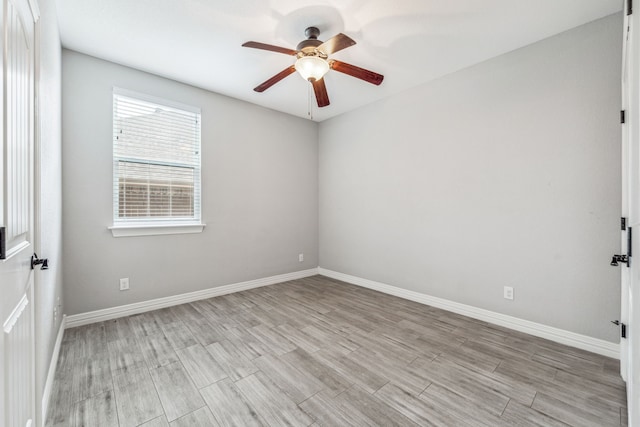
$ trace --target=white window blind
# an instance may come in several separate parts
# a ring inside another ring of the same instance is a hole
[[[200,111],[195,108],[182,106],[142,95],[134,94],[114,89],[113,100],[113,191],[114,225],[167,224],[197,224],[201,221],[200,148]]]

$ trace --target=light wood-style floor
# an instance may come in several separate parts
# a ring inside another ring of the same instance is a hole
[[[67,330],[64,337],[49,409],[47,426],[284,426],[369,426],[594,426],[598,427],[626,425],[626,398],[618,361],[419,304],[319,276],[270,286]]]

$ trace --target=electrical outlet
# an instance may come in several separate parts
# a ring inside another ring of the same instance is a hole
[[[509,300],[513,300],[514,298],[514,291],[513,287],[504,286],[504,298]]]
[[[120,281],[120,289],[121,291],[130,289],[129,288],[129,278],[121,278]]]
[[[304,260],[304,255],[305,254],[301,253],[299,255],[299,262],[303,262]]]

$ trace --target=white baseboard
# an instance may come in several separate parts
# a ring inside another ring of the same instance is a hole
[[[319,267],[318,273],[325,276],[409,300],[439,308],[529,334],[535,336],[616,359],[620,359],[620,349],[618,344],[560,329],[507,315],[416,292],[362,278],[341,273]]]
[[[55,376],[55,373],[57,365],[66,322],[66,316],[63,315],[59,328],[50,363],[48,370],[41,403],[42,413],[41,415],[42,425],[45,425],[46,421],[47,412]]]
[[[299,279],[319,274],[317,268],[311,269],[258,279],[192,292],[125,305],[67,316],[66,321],[66,327],[70,328],[140,313],[199,300],[269,285],[287,281]]]
[[[526,320],[460,303],[408,290],[382,283],[318,267],[306,270],[258,279],[162,298],[79,314],[67,316],[61,327],[69,328],[145,312],[199,300],[311,276],[319,274],[356,285],[474,318],[563,344],[617,359],[621,356],[618,344]],[[47,388],[51,382],[48,376],[43,399],[48,397]],[[59,347],[58,340],[54,353],[56,364]],[[50,367],[49,377],[53,375]],[[59,333],[59,342],[63,336]]]

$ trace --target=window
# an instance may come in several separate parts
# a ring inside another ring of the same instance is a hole
[[[127,235],[159,234],[202,231],[201,221],[200,156],[200,113],[198,109],[120,90],[114,88],[113,101],[113,192],[114,226],[110,227],[116,236],[127,229]],[[135,234],[130,233],[131,229],[136,229]]]

